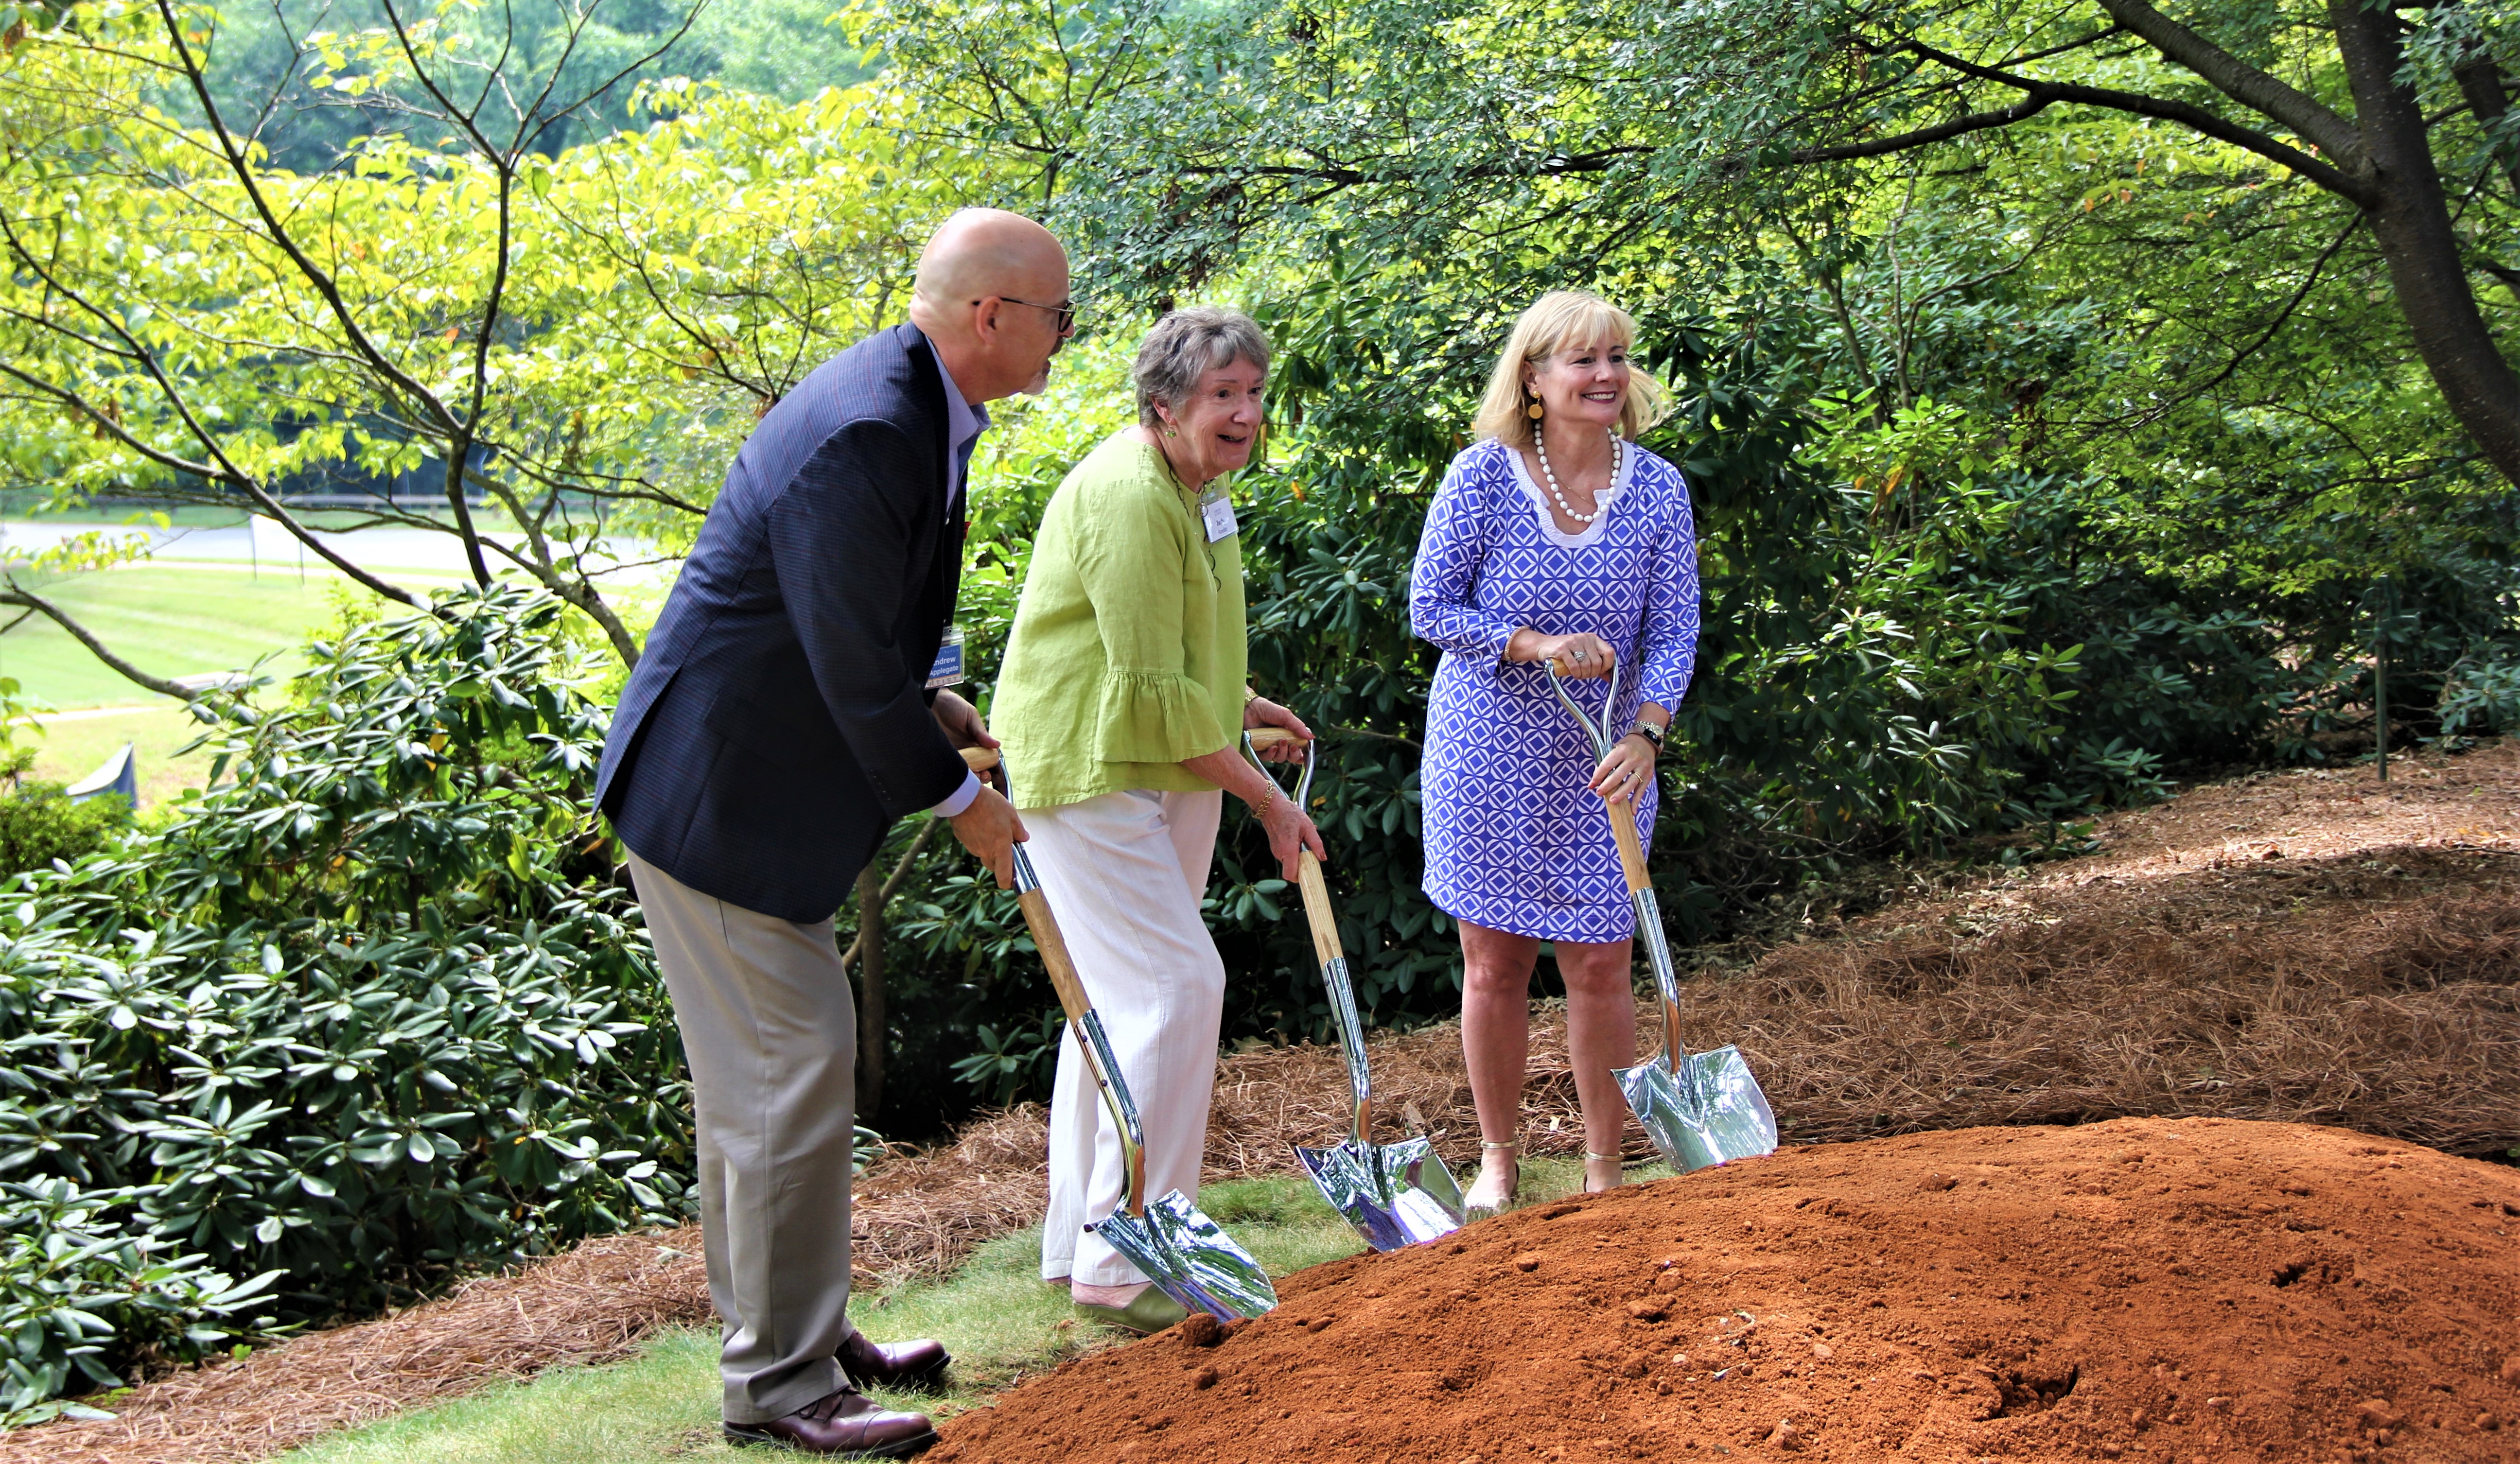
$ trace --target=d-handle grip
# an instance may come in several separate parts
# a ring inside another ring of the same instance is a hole
[[[959,750],[968,767],[974,772],[984,772],[999,766],[1001,760],[999,752],[995,748],[968,747]]]
[[[1299,856],[1299,882],[1318,959],[1325,964],[1344,956],[1320,862],[1308,847]],[[1246,729],[1243,738],[1255,754],[1263,747],[1309,742],[1289,730],[1277,727]],[[1308,792],[1309,773],[1304,782]]]

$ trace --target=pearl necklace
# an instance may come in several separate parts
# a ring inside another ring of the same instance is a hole
[[[1534,434],[1536,453],[1548,490],[1561,511],[1568,517],[1578,522],[1589,524],[1598,519],[1606,510],[1597,501],[1597,510],[1591,514],[1580,513],[1573,510],[1562,493],[1547,456],[1544,430],[1535,423]],[[1613,432],[1611,438],[1612,453],[1608,485],[1614,485],[1617,481],[1625,443]]]

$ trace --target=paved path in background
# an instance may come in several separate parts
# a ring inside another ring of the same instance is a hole
[[[181,705],[169,697],[152,703],[110,706],[45,713],[33,718],[36,722],[45,724],[83,721],[179,709]]]
[[[154,560],[286,572],[336,573],[321,557],[268,521],[258,533],[248,525],[149,529],[114,522],[12,519],[0,520],[0,559],[24,557],[54,547],[72,537],[101,530],[149,533]],[[343,532],[317,531],[317,539],[362,567],[381,574],[402,571],[460,578],[470,575],[461,541],[451,534],[422,529],[385,527]],[[485,540],[516,543],[516,536],[484,535]],[[599,556],[593,563],[608,568],[618,561]],[[635,568],[621,572],[634,576],[654,571]],[[493,556],[494,571],[504,562]],[[625,551],[636,554],[635,546],[623,545]]]

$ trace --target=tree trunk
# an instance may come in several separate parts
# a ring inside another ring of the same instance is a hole
[[[2504,360],[2480,313],[2454,232],[2417,98],[2396,80],[2403,59],[2393,13],[2363,7],[2363,0],[2329,0],[2329,14],[2356,101],[2359,128],[2374,168],[2380,199],[2367,212],[2399,305],[2419,354],[2455,419],[2507,480],[2520,484],[2520,379]]]
[[[858,963],[856,1107],[859,1124],[873,1127],[881,1102],[885,1077],[886,1026],[885,955],[883,914],[885,884],[872,861],[855,882],[860,928],[856,941]]]

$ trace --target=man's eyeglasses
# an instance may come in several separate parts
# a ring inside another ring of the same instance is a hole
[[[1057,332],[1062,336],[1071,333],[1080,308],[1071,300],[1056,304],[1049,304],[1003,296],[998,296],[1005,302],[1050,311],[1057,315]],[[971,303],[978,304],[980,300],[974,299]]]

